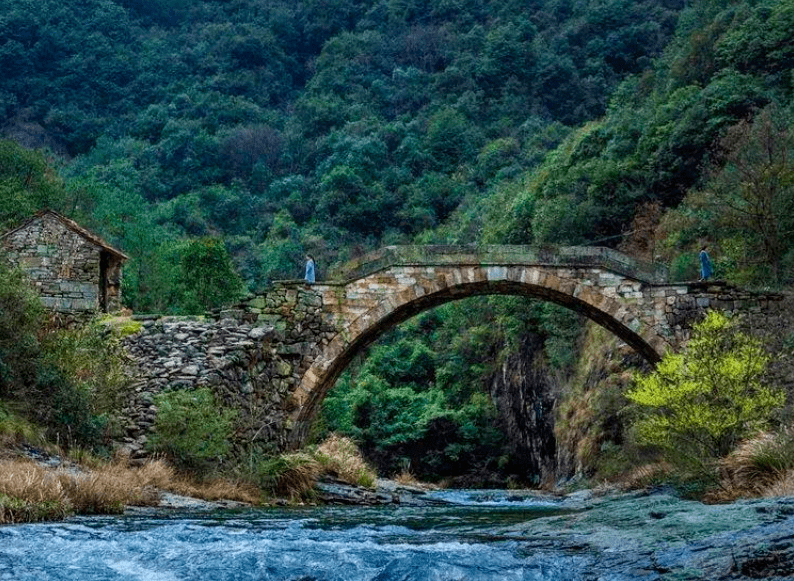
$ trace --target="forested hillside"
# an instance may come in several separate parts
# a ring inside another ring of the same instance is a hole
[[[794,273],[794,136],[791,132],[794,83],[794,0],[586,0],[344,0],[270,1],[6,0],[0,14],[0,131],[11,140],[0,144],[0,225],[8,226],[47,204],[92,228],[133,258],[125,269],[124,297],[136,312],[196,313],[279,278],[299,278],[305,251],[316,256],[321,279],[336,264],[381,245],[412,242],[605,244],[642,257],[667,261],[675,278],[696,278],[696,248],[709,241],[719,277],[748,285],[774,286],[789,283]],[[492,402],[483,395],[486,379],[521,344],[539,345],[549,374],[571,375],[583,327],[577,316],[551,306],[516,300],[483,299],[440,308],[397,330],[342,382],[329,402],[328,427],[353,433],[392,468],[407,443],[424,441],[429,473],[445,472],[438,467],[503,456],[502,467],[510,465]],[[232,267],[240,276],[211,296],[199,292],[196,280],[230,282]],[[411,410],[409,418],[375,418],[388,410]],[[27,151],[18,146],[48,149],[48,154]]]

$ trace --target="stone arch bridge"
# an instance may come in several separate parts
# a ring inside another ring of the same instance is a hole
[[[775,297],[750,293],[718,283],[670,283],[665,267],[639,261],[611,249],[590,247],[460,246],[391,246],[350,263],[338,280],[308,284],[303,281],[278,281],[263,295],[251,297],[233,307],[216,313],[213,324],[175,320],[145,321],[145,332],[131,340],[130,351],[152,369],[168,368],[170,372],[142,380],[136,388],[137,395],[206,383],[247,411],[252,423],[244,439],[265,439],[277,448],[297,446],[305,439],[320,402],[355,355],[391,327],[424,310],[468,296],[498,294],[527,296],[553,302],[576,311],[604,326],[652,362],[688,339],[690,323],[708,308],[731,311],[763,307]],[[144,399],[129,407],[139,438],[151,416]],[[135,442],[136,430],[131,428],[128,440]],[[180,349],[189,347],[186,357],[179,357]]]

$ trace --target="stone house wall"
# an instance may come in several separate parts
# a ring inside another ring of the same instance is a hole
[[[55,313],[76,316],[103,311],[111,311],[120,309],[120,284],[122,255],[110,251],[95,237],[88,235],[64,218],[53,212],[44,212],[0,238],[5,259],[22,270],[39,293],[44,306]]]

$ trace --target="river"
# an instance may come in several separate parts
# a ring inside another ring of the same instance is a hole
[[[216,581],[453,581],[547,581],[657,579],[709,579],[717,577],[687,577],[668,565],[661,566],[660,539],[627,522],[636,516],[660,522],[664,518],[647,516],[648,510],[689,511],[688,521],[693,522],[694,506],[664,495],[643,505],[642,516],[631,505],[637,498],[587,507],[533,496],[518,497],[511,492],[434,492],[450,504],[438,506],[322,507],[233,510],[206,512],[140,510],[120,517],[74,517],[64,522],[0,527],[0,580],[27,581],[69,580]],[[701,555],[704,549],[680,552],[695,540],[714,537],[719,555],[722,529],[750,529],[762,521],[781,522],[780,515],[769,513],[766,520],[757,506],[749,505],[749,509],[722,517],[688,540],[669,530],[666,546],[682,559],[682,570],[694,570],[686,555]],[[625,535],[614,525],[604,541],[603,520],[626,521]],[[794,520],[781,528],[792,538]],[[710,522],[716,513],[711,513],[700,521]]]

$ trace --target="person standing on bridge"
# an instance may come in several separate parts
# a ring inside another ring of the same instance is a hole
[[[305,281],[309,283],[315,283],[315,263],[312,255],[308,254],[306,255],[305,276]]]
[[[700,266],[700,272],[701,274],[700,281],[704,281],[709,279],[713,273],[713,267],[709,255],[707,251],[707,247],[705,244],[701,249],[699,254]]]

